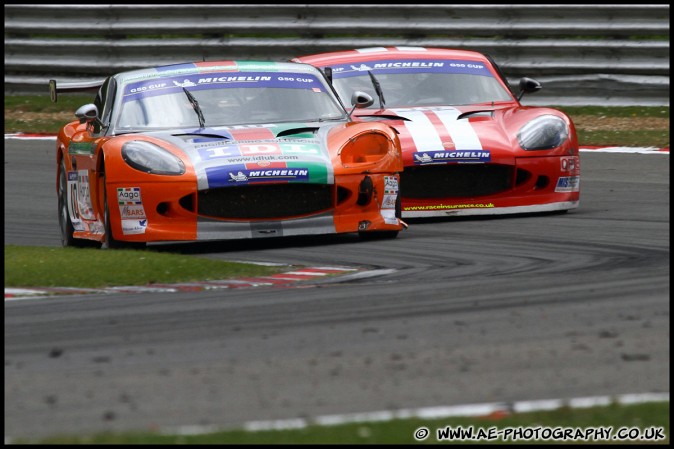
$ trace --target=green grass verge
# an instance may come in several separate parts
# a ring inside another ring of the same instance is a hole
[[[640,129],[638,124],[637,119],[654,119],[653,124],[656,120],[669,119],[669,107],[647,107],[643,106],[625,107],[608,107],[586,106],[569,107],[565,106],[552,106],[555,108],[565,112],[575,121],[580,144],[590,146],[621,146],[654,147],[660,148],[669,147],[669,126],[663,129]],[[609,121],[613,119],[620,119],[612,122],[614,127],[610,129],[597,130],[584,128],[582,124],[588,116],[601,120]]]
[[[584,115],[614,117],[630,117],[628,118],[638,117],[669,118],[669,107],[661,106],[631,106],[627,107],[619,106],[606,107],[600,106],[550,106],[553,108],[558,109],[566,113],[572,117]]]
[[[155,283],[169,283],[229,279],[235,277],[262,276],[274,274],[289,267],[274,267],[214,260],[200,257],[157,252],[149,250],[110,250],[70,248],[28,247],[10,245],[5,247],[5,287],[63,287],[96,288],[124,285],[145,285]]]
[[[614,405],[581,409],[562,408],[558,410],[513,414],[502,417],[428,419],[410,419],[381,422],[368,422],[330,426],[312,426],[302,429],[247,432],[239,430],[199,435],[160,435],[156,433],[106,433],[89,436],[61,436],[36,441],[18,440],[11,443],[72,444],[352,444],[409,444],[420,443],[414,439],[414,432],[421,427],[429,428],[430,434],[422,443],[438,443],[436,429],[444,429],[448,426],[466,429],[472,426],[474,430],[496,428],[498,432],[510,427],[537,428],[571,428],[574,432],[578,429],[613,427],[612,435],[616,435],[620,428],[640,429],[643,436],[647,428],[653,431],[658,428],[666,438],[656,443],[669,444],[669,402],[650,403],[629,405]],[[584,442],[565,441],[569,443],[579,443],[596,444],[617,442],[591,439]],[[480,441],[480,443],[499,443],[503,440]],[[519,444],[537,441],[504,441]],[[542,441],[538,443],[563,443],[552,441]],[[630,440],[623,443],[638,443],[639,441]],[[453,441],[454,444],[467,442]]]
[[[642,130],[626,131],[592,131],[577,129],[580,146],[610,146],[633,147],[648,147],[665,148],[669,147],[669,131]]]

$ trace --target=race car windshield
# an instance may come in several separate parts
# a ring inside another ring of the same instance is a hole
[[[386,108],[393,108],[438,105],[454,106],[507,101],[513,101],[512,97],[494,77],[457,73],[375,73],[377,79],[386,98]],[[377,98],[377,94],[369,73],[363,75],[334,78],[333,84],[341,99],[348,99],[355,90],[363,91]],[[379,109],[379,105],[376,101],[369,109]]]
[[[116,121],[115,133],[194,127],[202,128],[204,123],[209,127],[290,122],[305,122],[346,119],[346,112],[326,87],[314,75],[277,73],[252,74],[248,73],[222,76],[209,75],[195,75],[167,80],[142,81],[125,86]]]

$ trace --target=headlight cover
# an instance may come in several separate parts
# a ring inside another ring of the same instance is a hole
[[[569,137],[569,128],[564,120],[554,115],[542,115],[529,122],[521,128],[517,135],[518,141],[521,147],[526,150],[546,150],[558,147]]]
[[[150,142],[137,140],[124,143],[122,147],[122,156],[125,162],[134,169],[151,174],[168,175],[181,175],[185,173],[185,167],[182,161],[177,157],[163,148]]]
[[[388,154],[391,143],[385,135],[378,133],[364,133],[349,140],[340,150],[339,154],[342,164],[346,167],[350,167],[358,165],[374,164],[384,158]]]

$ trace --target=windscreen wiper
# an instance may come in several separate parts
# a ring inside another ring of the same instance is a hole
[[[385,101],[382,89],[380,84],[371,71],[368,71],[368,72],[376,93],[378,96],[380,104],[380,108],[383,109],[385,108]]]
[[[191,105],[197,114],[200,126],[200,128],[205,128],[205,119],[202,111],[196,98],[183,86],[183,90],[188,98]]]

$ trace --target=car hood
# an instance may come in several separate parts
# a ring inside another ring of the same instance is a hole
[[[326,144],[328,135],[331,129],[342,124],[341,122],[336,124],[300,123],[270,124],[196,129],[154,133],[148,134],[169,142],[183,151],[195,169],[199,190],[265,183],[290,183],[303,182],[323,184],[334,184],[334,171],[329,150]]]
[[[405,166],[447,163],[483,163],[488,162],[508,164],[514,163],[515,153],[519,150],[516,138],[506,127],[504,118],[510,108],[477,106],[457,107],[438,106],[428,107],[395,108],[376,111],[368,110],[360,110],[356,112],[361,119],[372,119],[377,116],[389,119],[387,123],[398,131],[403,153],[403,161]]]

